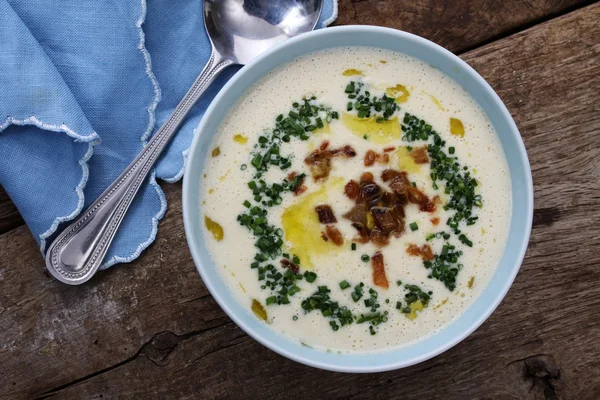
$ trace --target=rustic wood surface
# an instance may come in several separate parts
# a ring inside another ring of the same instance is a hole
[[[262,347],[231,322],[210,296],[196,272],[186,246],[181,217],[181,184],[164,185],[170,206],[160,226],[156,242],[135,263],[112,268],[81,287],[68,287],[54,282],[44,270],[42,257],[28,229],[20,224],[12,205],[0,195],[0,236],[0,398],[383,398],[423,399],[430,398],[598,399],[600,395],[600,184],[600,21],[600,4],[532,0],[527,2],[341,1],[338,23],[367,23],[401,28],[435,40],[462,55],[499,93],[519,126],[530,158],[535,188],[534,226],[527,257],[513,286],[496,312],[469,338],[436,358],[406,369],[379,374],[357,375],[324,372],[292,362]]]

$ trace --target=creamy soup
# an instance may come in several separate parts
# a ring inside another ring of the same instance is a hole
[[[312,53],[279,67],[255,84],[231,109],[216,134],[204,168],[200,206],[206,246],[225,283],[249,312],[278,332],[310,347],[339,352],[370,352],[408,345],[441,329],[466,310],[486,286],[497,267],[506,242],[511,209],[510,177],[499,139],[485,113],[459,85],[432,66],[403,54],[363,47],[351,47]]]

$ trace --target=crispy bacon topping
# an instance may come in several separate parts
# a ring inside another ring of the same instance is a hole
[[[289,259],[282,258],[281,260],[281,264],[286,268],[291,270],[291,271],[295,273],[299,273],[299,266],[288,260]]]
[[[440,220],[438,217],[433,218],[431,219],[431,223],[435,226],[437,226],[439,224]]]
[[[415,256],[420,256],[424,259],[422,260],[430,261],[434,259],[434,255],[432,250],[430,246],[426,244],[420,247],[416,245],[412,244],[411,244],[407,247],[406,252],[409,254]]]
[[[392,190],[397,196],[401,196],[406,198],[408,202],[419,205],[420,210],[426,212],[431,212],[435,211],[438,200],[434,197],[433,201],[429,199],[427,195],[426,195],[418,189],[412,186],[407,177],[407,173],[389,169],[383,171],[381,178],[385,182],[389,181],[389,185]]]
[[[349,158],[356,156],[356,152],[351,146],[347,145],[337,149],[328,150],[329,143],[325,141],[321,144],[320,148],[315,150],[305,158],[304,163],[308,165],[314,180],[317,181],[328,177],[332,168],[331,163],[331,158],[339,156]]]
[[[320,223],[325,224],[335,223],[338,221],[337,220],[330,206],[326,204],[322,204],[315,207],[319,220]]]
[[[341,233],[335,226],[331,225],[327,225],[326,228],[326,233],[328,237],[335,245],[340,246],[342,245],[344,241],[343,237]]]
[[[387,147],[382,150],[386,153],[389,152],[390,152],[396,149],[396,147],[392,146],[391,147]]]
[[[389,289],[389,283],[386,276],[384,263],[383,256],[380,252],[376,252],[371,258],[372,269],[373,275],[373,281],[374,285],[382,288]]]
[[[352,222],[352,226],[358,231],[359,237],[354,240],[363,243],[370,241],[378,246],[384,246],[389,242],[389,238],[393,235],[398,237],[404,232],[404,220],[405,216],[403,207],[406,201],[400,198],[393,193],[385,191],[378,185],[374,182],[372,173],[363,173],[358,188],[358,193],[356,196],[356,205],[343,216]]]
[[[409,153],[409,154],[413,159],[416,164],[425,164],[429,162],[428,152],[426,146],[422,146],[422,147],[413,148]]]
[[[345,193],[348,198],[352,200],[356,199],[358,195],[359,190],[359,186],[358,183],[354,180],[350,180],[345,186]]]

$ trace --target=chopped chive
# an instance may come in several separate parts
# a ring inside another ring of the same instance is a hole
[[[411,231],[415,231],[418,230],[418,226],[416,222],[412,222],[412,224],[411,222],[409,226],[411,230]]]
[[[351,250],[355,251],[357,247],[356,244],[357,243],[352,243],[351,246]]]
[[[366,254],[364,254],[361,256],[361,260],[366,263],[367,262],[370,260],[370,256]]]
[[[277,297],[275,296],[271,296],[266,299],[266,305],[269,305],[273,304],[277,302]]]
[[[351,286],[350,283],[349,283],[345,280],[344,280],[339,283],[340,290],[344,290]]]

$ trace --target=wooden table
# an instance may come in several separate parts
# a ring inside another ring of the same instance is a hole
[[[531,398],[600,399],[600,91],[600,2],[557,0],[453,1],[427,0],[340,0],[338,24],[369,24],[389,26],[422,35],[452,50],[473,66],[498,92],[518,124],[530,157],[535,188],[535,210],[532,235],[526,259],[508,295],[492,316],[471,336],[447,352],[424,363],[398,371],[366,375],[353,375],[320,371],[288,360],[261,346],[230,321],[208,293],[196,271],[186,245],[181,216],[181,184],[163,184],[170,207],[160,226],[156,242],[133,264],[116,266],[81,287],[69,287],[55,282],[44,270],[44,262],[32,236],[5,194],[0,192],[0,398],[62,397],[67,398],[331,398],[393,398],[412,399]]]

